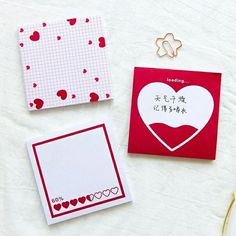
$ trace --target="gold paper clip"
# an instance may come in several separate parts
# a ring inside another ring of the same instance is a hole
[[[222,228],[222,236],[226,236],[226,231],[228,224],[230,214],[233,208],[234,202],[235,204],[236,196],[235,198],[235,193],[232,194],[232,199],[230,204],[227,210],[227,212],[225,216]]]
[[[159,57],[168,56],[171,58],[177,57],[178,53],[178,49],[182,47],[182,42],[179,40],[175,39],[173,33],[167,33],[164,38],[157,38],[155,42],[156,46],[158,47],[157,52],[156,52]]]

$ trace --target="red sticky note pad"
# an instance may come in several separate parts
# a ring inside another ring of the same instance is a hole
[[[128,151],[130,153],[138,153],[158,155],[214,160],[216,156],[217,137],[221,79],[221,73],[202,72],[178,70],[135,67],[134,71],[133,92],[132,99]]]

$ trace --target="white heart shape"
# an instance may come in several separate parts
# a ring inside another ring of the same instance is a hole
[[[108,189],[104,190],[103,190],[102,194],[106,197],[108,197],[110,194],[110,190]]]
[[[212,114],[214,107],[214,101],[212,96],[208,90],[200,86],[193,85],[187,86],[183,88],[177,92],[171,87],[165,83],[157,82],[153,82],[143,87],[139,94],[137,104],[138,102],[138,107],[139,113],[142,119],[146,126],[150,131],[165,147],[171,151],[174,151],[181,147],[196,136],[205,126],[208,122]],[[190,125],[198,130],[181,143],[174,147],[171,147],[159,137],[149,125],[156,123],[162,123],[174,128],[179,127],[183,125]],[[154,106],[158,104],[160,107],[168,104],[163,98],[166,95],[168,99],[173,96],[177,98],[182,96],[186,99],[186,103],[182,103],[178,101],[178,105],[182,106],[188,112],[183,114],[175,112],[170,113],[166,112],[157,112],[157,110],[154,110]],[[155,100],[156,96],[159,96],[160,100],[159,101]]]
[[[118,193],[119,188],[118,187],[114,187],[109,190],[114,194],[114,195]]]

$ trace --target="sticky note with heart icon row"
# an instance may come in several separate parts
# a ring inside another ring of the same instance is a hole
[[[86,124],[76,126],[67,130],[46,135],[46,136],[33,139],[27,143],[28,151],[46,218],[48,224],[52,224],[90,213],[132,201],[123,169],[122,159],[118,156],[117,149],[112,132],[112,127],[109,121],[105,119],[97,119],[96,122],[90,122]]]
[[[128,153],[139,153],[166,156],[171,156],[214,160],[216,156],[217,137],[219,110],[221,79],[221,74],[217,73],[177,70],[135,67],[134,71],[133,88],[131,111],[129,136]]]

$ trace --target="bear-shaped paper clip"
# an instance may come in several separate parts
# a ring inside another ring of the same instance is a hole
[[[182,46],[182,42],[179,40],[175,39],[173,33],[168,33],[163,37],[165,38],[157,38],[155,42],[155,43],[158,48],[156,54],[160,57],[167,56],[171,58],[177,57],[178,53],[178,51]]]

